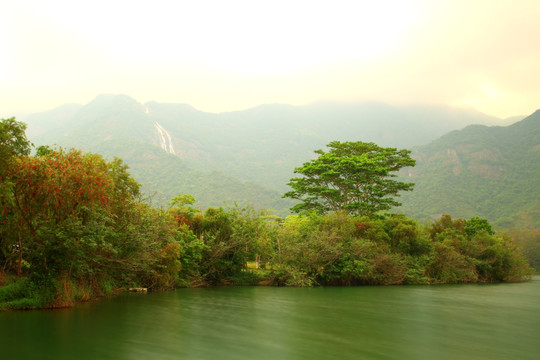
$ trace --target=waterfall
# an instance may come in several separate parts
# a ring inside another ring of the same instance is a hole
[[[155,122],[154,125],[158,133],[161,148],[167,152],[171,154],[176,155],[175,152],[173,145],[172,138],[168,131],[164,128],[157,122]]]

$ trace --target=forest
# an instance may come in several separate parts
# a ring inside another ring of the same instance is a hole
[[[388,212],[390,207],[400,205],[391,197],[399,191],[412,191],[412,185],[396,181],[391,173],[415,164],[409,157],[410,151],[379,147],[374,144],[333,142],[328,153],[319,150],[319,158],[296,169],[304,177],[291,179],[293,191],[285,195],[304,203],[292,209],[299,214],[281,217],[243,205],[212,207],[203,211],[193,206],[195,200],[190,194],[179,194],[171,199],[166,207],[153,207],[140,191],[140,184],[130,175],[128,166],[120,159],[107,160],[98,154],[40,146],[35,149],[25,136],[26,125],[11,118],[0,121],[0,310],[68,307],[79,301],[86,301],[140,287],[155,290],[218,285],[321,286],[436,284],[517,281],[529,280],[534,271],[510,236],[496,233],[487,220],[477,217],[465,219],[442,215],[439,220],[424,224],[406,216]],[[357,174],[355,167],[360,161],[366,170],[361,177],[355,175],[344,179],[336,171],[351,170],[351,174]],[[320,185],[333,182],[346,192],[332,191]]]

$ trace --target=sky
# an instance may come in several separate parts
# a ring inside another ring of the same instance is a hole
[[[101,93],[127,94],[142,103],[149,101],[189,104],[200,110],[214,112],[242,110],[262,104],[277,103],[300,105],[321,101],[378,101],[396,105],[415,104],[433,104],[472,108],[500,118],[530,114],[540,107],[540,0],[411,0],[301,1],[289,0],[165,1],[128,1],[18,0],[3,2],[0,13],[0,116],[5,117],[48,110],[67,103],[86,104]]]

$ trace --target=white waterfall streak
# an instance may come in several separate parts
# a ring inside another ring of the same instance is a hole
[[[172,139],[170,135],[166,129],[162,127],[159,123],[155,122],[154,125],[158,133],[161,148],[167,152],[175,155],[175,151],[173,145]]]

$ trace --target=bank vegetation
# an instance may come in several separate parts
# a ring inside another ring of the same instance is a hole
[[[513,241],[506,235],[496,234],[485,219],[453,219],[447,214],[431,224],[423,225],[405,216],[381,212],[362,215],[339,211],[324,213],[310,211],[282,218],[249,207],[231,206],[199,210],[193,207],[194,199],[185,193],[173,198],[167,208],[154,208],[141,196],[139,184],[130,176],[127,166],[119,159],[108,161],[99,155],[77,151],[40,147],[31,154],[31,146],[24,134],[25,126],[14,119],[4,119],[0,126],[0,310],[68,307],[75,303],[112,295],[129,288],[160,290],[188,287],[223,285],[321,286],[437,284],[518,281],[528,280],[533,271]]]

